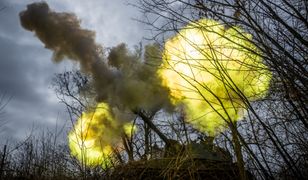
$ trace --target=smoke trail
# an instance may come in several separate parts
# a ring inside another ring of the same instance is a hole
[[[164,107],[171,107],[169,100],[169,89],[161,85],[161,81],[155,71],[155,67],[149,66],[141,61],[139,57],[129,52],[125,45],[121,44],[116,47],[112,48],[107,60],[102,57],[98,52],[102,47],[95,42],[95,32],[81,28],[79,19],[74,14],[68,13],[60,13],[50,10],[48,4],[44,2],[29,4],[27,10],[20,13],[20,18],[22,26],[26,29],[34,32],[37,36],[45,45],[45,47],[53,51],[53,61],[59,62],[66,58],[79,62],[82,71],[92,75],[97,96],[97,102],[107,102],[109,105],[128,110],[139,108],[154,110]]]

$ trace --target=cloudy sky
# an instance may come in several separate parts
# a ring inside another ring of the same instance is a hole
[[[0,93],[12,98],[5,109],[5,114],[1,116],[1,122],[6,121],[6,123],[0,127],[0,136],[2,141],[8,138],[17,140],[22,139],[28,135],[33,126],[36,131],[42,130],[47,128],[53,130],[56,126],[61,126],[66,123],[67,128],[70,125],[63,105],[59,103],[51,86],[51,81],[55,74],[72,68],[71,62],[67,62],[59,64],[54,64],[51,60],[52,54],[50,50],[44,48],[43,44],[35,37],[33,33],[25,30],[21,27],[18,16],[19,12],[26,9],[26,5],[37,1],[31,0],[0,0],[0,8],[5,7],[0,12]],[[80,18],[82,26],[88,29],[96,31],[96,41],[106,47],[114,46],[122,42],[124,42],[131,46],[141,41],[146,32],[143,25],[133,20],[133,18],[138,18],[142,15],[132,6],[127,6],[127,0],[90,0],[86,1],[82,0],[46,0],[52,10],[63,12],[63,11],[75,13]]]

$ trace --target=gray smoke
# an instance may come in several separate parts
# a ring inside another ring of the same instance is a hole
[[[44,2],[28,4],[27,10],[20,13],[20,18],[22,26],[26,29],[35,33],[38,38],[45,44],[45,47],[53,51],[53,61],[59,62],[66,58],[68,58],[79,63],[82,71],[91,75],[93,79],[93,84],[95,87],[98,102],[105,102],[109,104],[113,107],[117,107],[124,110],[134,110],[140,108],[153,111],[162,108],[168,108],[172,107],[169,98],[169,90],[161,84],[161,80],[157,74],[156,69],[159,64],[156,59],[156,66],[152,66],[154,60],[149,56],[145,55],[144,61],[141,61],[140,56],[130,52],[123,43],[111,49],[107,60],[98,52],[103,48],[95,42],[95,32],[81,28],[79,19],[73,13],[60,13],[50,10],[48,4]],[[146,54],[149,52],[159,54],[158,49],[153,46],[148,46],[145,48]]]

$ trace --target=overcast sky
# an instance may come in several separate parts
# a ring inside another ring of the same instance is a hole
[[[52,54],[50,50],[44,48],[43,44],[35,37],[33,33],[25,30],[21,27],[18,16],[19,12],[26,9],[26,5],[37,1],[31,0],[0,0],[0,8],[5,7],[0,13],[0,93],[12,97],[5,109],[5,115],[0,117],[8,123],[0,127],[1,142],[7,138],[17,139],[22,139],[28,135],[33,125],[37,131],[48,128],[53,129],[56,125],[60,126],[67,122],[67,127],[71,126],[70,125],[63,105],[59,103],[51,86],[51,81],[55,74],[72,68],[71,62],[67,62],[59,64],[54,64],[51,60]],[[131,19],[141,16],[135,8],[131,6],[127,6],[127,0],[58,0],[46,0],[52,10],[59,11],[73,12],[80,18],[83,27],[96,31],[96,41],[106,47],[114,46],[122,42],[124,42],[131,46],[141,41],[145,31],[143,25]]]

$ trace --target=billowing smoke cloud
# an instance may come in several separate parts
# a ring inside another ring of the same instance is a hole
[[[147,61],[151,61],[151,58],[145,58],[145,62],[142,62],[138,56],[129,52],[125,45],[121,44],[116,47],[112,48],[107,60],[98,52],[103,48],[94,41],[95,33],[86,29],[82,29],[79,20],[74,14],[68,13],[60,13],[52,11],[46,2],[41,2],[28,5],[26,10],[20,13],[20,18],[22,26],[26,29],[34,32],[40,40],[44,43],[46,48],[53,50],[53,58],[55,62],[59,62],[66,58],[70,59],[79,63],[82,71],[92,76],[97,95],[97,101],[108,103],[110,106],[119,108],[123,110],[132,110],[140,108],[151,110],[156,110],[165,107],[172,107],[169,98],[169,90],[161,85],[161,81],[157,74],[154,66],[149,66]]]
[[[84,112],[78,120],[68,137],[71,153],[81,160],[88,159],[90,164],[97,165],[100,163],[99,156],[108,166],[108,156],[112,150],[117,148],[121,142],[121,137],[124,132],[127,136],[133,128],[129,123],[133,118],[132,110],[144,109],[150,111],[155,111],[163,108],[168,109],[172,108],[172,104],[169,100],[169,89],[161,84],[162,82],[157,73],[157,68],[160,62],[155,62],[156,66],[151,66],[156,59],[148,55],[149,53],[160,54],[158,48],[154,46],[147,46],[145,49],[146,53],[142,62],[141,56],[136,53],[131,53],[123,43],[113,48],[112,48],[107,59],[101,53],[102,47],[95,42],[95,33],[86,29],[81,28],[79,19],[73,14],[69,13],[60,13],[52,11],[45,2],[29,4],[26,10],[20,13],[20,18],[22,26],[26,29],[35,33],[38,38],[45,44],[45,47],[53,51],[53,61],[60,62],[66,58],[79,63],[81,70],[91,76],[92,82],[96,92],[97,107]]]

